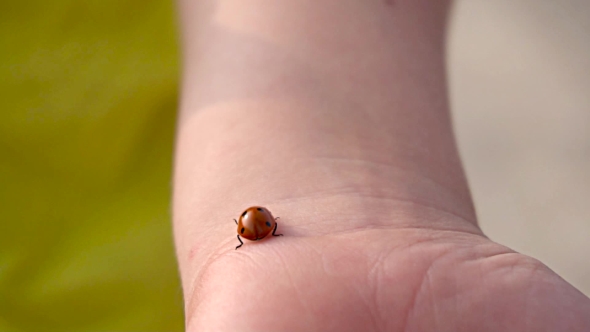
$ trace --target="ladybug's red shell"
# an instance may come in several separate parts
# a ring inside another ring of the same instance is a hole
[[[249,240],[253,241],[262,239],[272,232],[275,227],[276,222],[270,211],[263,207],[254,206],[247,209],[240,216],[237,229],[238,235]]]

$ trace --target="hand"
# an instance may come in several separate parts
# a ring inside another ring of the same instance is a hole
[[[390,201],[391,211],[363,207],[380,206],[379,199],[389,199],[385,197],[366,198],[360,193],[351,192],[345,197],[321,198],[326,204],[318,204],[318,197],[299,197],[296,202],[272,204],[272,211],[282,214],[278,229],[286,235],[257,242],[245,241],[245,245],[235,252],[234,222],[221,226],[227,232],[227,239],[204,263],[193,292],[188,296],[187,319],[191,331],[588,331],[590,327],[590,300],[537,260],[517,253],[488,239],[470,222],[441,211],[409,202]],[[430,217],[416,220],[411,215]]]

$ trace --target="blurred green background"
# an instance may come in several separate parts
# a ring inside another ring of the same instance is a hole
[[[0,8],[0,331],[181,331],[183,327],[181,291],[174,254],[170,221],[171,166],[178,79],[178,44],[173,1],[90,0],[82,1],[2,1]]]

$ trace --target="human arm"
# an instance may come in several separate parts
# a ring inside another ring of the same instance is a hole
[[[457,331],[538,330],[588,330],[589,300],[539,262],[488,240],[479,229],[454,141],[448,109],[444,63],[444,32],[448,3],[441,1],[207,1],[181,0],[180,7],[183,25],[184,71],[176,153],[174,205],[175,238],[186,304],[187,323],[192,330],[452,330]],[[264,205],[281,218],[280,225],[284,237],[246,244],[237,251],[233,218],[250,205]]]

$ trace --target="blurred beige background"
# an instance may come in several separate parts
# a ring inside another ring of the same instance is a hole
[[[590,295],[590,0],[555,0],[457,0],[453,9],[449,38],[449,64],[451,102],[459,145],[474,198],[481,226],[489,237],[518,251],[539,259],[587,295]]]

